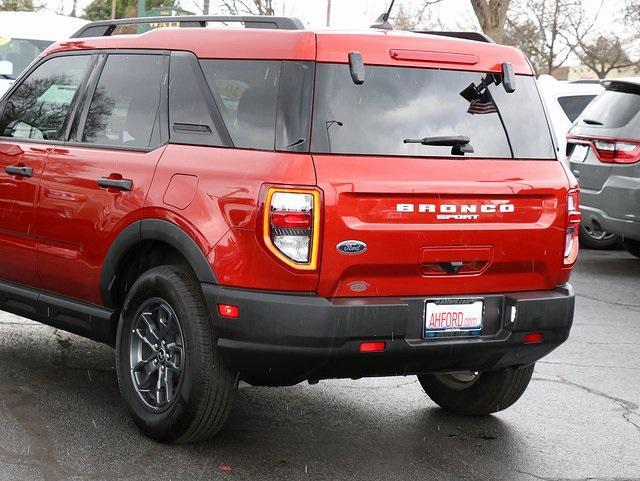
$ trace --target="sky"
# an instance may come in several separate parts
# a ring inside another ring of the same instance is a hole
[[[388,7],[390,0],[332,0],[331,28],[360,28],[370,26]],[[428,15],[439,24],[451,30],[479,30],[479,26],[469,0],[443,0],[429,8]],[[324,28],[326,23],[327,0],[273,0],[277,15],[294,16],[300,18],[307,27]],[[583,7],[593,15],[599,12],[595,28],[599,32],[615,31],[623,36],[625,27],[619,22],[612,21],[618,14],[626,0],[582,0]],[[72,0],[44,0],[49,11],[69,13],[72,7]],[[201,13],[202,0],[180,0],[181,7],[195,13]],[[396,0],[395,9],[403,6],[407,12],[421,4],[423,0]],[[78,0],[79,12],[92,0]],[[212,7],[211,13],[215,14],[215,7],[220,5],[220,0],[210,0]],[[571,57],[566,64],[570,65],[578,63],[577,58]],[[633,51],[636,56],[640,56],[640,46],[634,46]]]
[[[372,23],[388,6],[390,0],[332,0],[331,26],[339,28],[364,27]],[[306,25],[314,27],[323,27],[326,22],[326,10],[327,0],[274,0],[278,14],[282,14],[299,17]],[[469,0],[442,0],[440,4],[430,7],[432,18],[440,18],[445,25],[452,28],[462,26],[477,28],[477,22],[473,13]],[[603,12],[600,16],[600,27],[605,28],[610,20],[608,13],[616,9],[625,0],[604,0]],[[67,13],[71,10],[72,0],[45,0],[48,10]],[[200,6],[203,0],[181,0],[182,8],[201,14]],[[597,10],[602,0],[582,0],[585,7],[593,11]],[[395,9],[402,5],[410,6],[419,4],[420,0],[396,0]],[[79,10],[85,7],[91,0],[79,0]],[[211,0],[212,6],[220,3],[215,0]]]

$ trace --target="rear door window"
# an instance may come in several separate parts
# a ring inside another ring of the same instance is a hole
[[[356,85],[352,80],[348,64],[322,64],[317,66],[312,148],[312,152],[323,153],[413,156],[451,156],[451,146],[429,146],[413,143],[404,143],[405,139],[446,136],[467,136],[474,151],[465,156],[495,158],[530,158],[553,159],[555,154],[548,125],[534,79],[530,77],[518,76],[516,93],[507,94],[502,86],[494,83],[501,80],[497,75],[478,72],[436,70],[420,68],[375,67],[367,66],[364,84]]]
[[[160,138],[160,108],[167,83],[168,64],[167,57],[163,55],[131,54],[111,54],[107,59],[89,106],[84,127],[80,135],[81,142],[95,145],[138,148],[148,148],[157,144]]]
[[[91,57],[87,55],[73,55],[62,57],[56,57],[46,61],[34,70],[18,87],[7,100],[0,122],[0,136],[24,139],[41,140],[64,140],[65,128],[76,93],[86,74],[91,62]]]
[[[637,115],[640,110],[640,87],[632,86],[620,83],[611,85],[586,108],[581,119],[582,123],[589,125],[600,126],[613,129],[624,127]]]

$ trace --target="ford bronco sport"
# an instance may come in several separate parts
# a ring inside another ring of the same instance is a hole
[[[331,378],[417,375],[426,393],[441,407],[465,415],[484,415],[507,408],[524,393],[536,362],[566,340],[572,324],[574,297],[568,282],[578,249],[579,202],[576,181],[557,159],[550,130],[530,64],[519,50],[489,42],[422,33],[307,31],[294,18],[190,18],[102,21],[84,27],[73,39],[52,45],[17,81],[0,103],[0,308],[116,347],[116,368],[120,389],[130,415],[147,435],[165,442],[190,442],[210,437],[225,424],[239,379],[254,385],[279,386]],[[219,22],[244,22],[246,29],[200,28]],[[167,22],[189,28],[148,29],[144,22]]]

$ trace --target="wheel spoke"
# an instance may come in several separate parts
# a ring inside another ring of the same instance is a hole
[[[165,369],[164,372],[164,380],[166,399],[167,402],[173,398],[173,374],[169,372],[169,369]]]
[[[152,343],[145,335],[144,336],[140,330],[141,329],[136,329],[135,332],[139,339],[147,345],[154,353],[158,351],[157,350],[154,343]]]
[[[146,372],[147,371],[147,367],[156,357],[155,353],[154,353],[147,358],[140,361],[133,367],[133,371],[137,372],[138,371],[144,367]]]
[[[170,331],[172,327],[172,314],[170,310],[164,305],[160,305],[158,309],[158,315],[159,337],[160,339],[164,339]]]
[[[145,368],[145,374],[143,380],[138,384],[138,388],[142,391],[148,392],[153,384],[152,378],[154,373],[159,370],[156,365],[150,364],[146,364],[151,367],[148,369]]]
[[[151,313],[146,312],[141,314],[140,318],[144,323],[146,325],[147,331],[155,339],[155,343],[161,339],[158,329],[151,317]]]
[[[159,369],[158,372],[158,377],[156,385],[156,390],[155,395],[157,404],[160,405],[161,403],[160,397],[162,389],[163,373],[163,369]]]

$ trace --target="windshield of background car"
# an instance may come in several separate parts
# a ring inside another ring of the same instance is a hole
[[[640,110],[640,86],[634,86],[621,83],[611,85],[586,108],[581,118],[582,123],[587,125],[600,126],[607,128],[620,128],[625,126],[637,115]]]
[[[3,36],[0,30],[0,61],[7,61],[12,63],[13,67],[13,71],[12,75],[2,76],[14,79],[44,50],[53,43],[53,41],[12,38]]]
[[[413,143],[404,143],[404,139],[417,139],[440,136],[467,136],[475,152],[464,155],[469,157],[535,159],[556,159],[550,132],[538,90],[532,77],[518,76],[515,93],[507,93],[501,84],[500,75],[475,72],[436,70],[417,68],[376,67],[367,66],[365,80],[361,86],[353,82],[348,64],[318,64],[317,69],[313,125],[312,152],[319,153],[412,156],[451,156],[452,146],[429,146]]]

